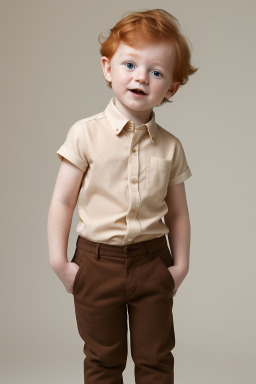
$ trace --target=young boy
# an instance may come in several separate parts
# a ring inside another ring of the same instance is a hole
[[[197,69],[190,65],[190,52],[185,38],[180,34],[177,20],[164,10],[156,9],[142,12],[134,12],[127,15],[110,30],[110,35],[101,45],[102,66],[107,85],[113,88],[114,96],[103,112],[77,121],[69,130],[65,142],[56,153],[62,161],[51,202],[48,219],[48,236],[50,264],[69,293],[73,294],[78,330],[84,342],[84,383],[89,384],[123,384],[122,373],[126,366],[127,352],[127,318],[129,322],[132,358],[135,364],[135,379],[137,384],[174,384],[174,358],[171,351],[175,344],[175,339],[172,310],[174,296],[188,272],[189,266],[190,226],[184,183],[191,175],[182,145],[178,138],[156,123],[153,108],[167,102]],[[80,221],[76,229],[78,235],[74,256],[70,263],[67,258],[68,239],[74,210],[77,202]],[[166,233],[168,236],[171,252],[167,246]]]

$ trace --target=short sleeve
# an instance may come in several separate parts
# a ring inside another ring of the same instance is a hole
[[[171,186],[183,182],[187,179],[192,175],[191,171],[188,165],[183,147],[178,138],[177,140],[173,161],[173,165],[171,170],[169,179],[168,186]]]
[[[62,146],[58,150],[56,153],[60,160],[62,161],[64,157],[84,172],[85,172],[88,166],[88,161],[86,157],[86,147],[85,138],[84,125],[79,122],[72,125],[67,134],[66,139]]]

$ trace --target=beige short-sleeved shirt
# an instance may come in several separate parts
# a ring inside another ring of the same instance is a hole
[[[64,157],[84,172],[78,199],[78,207],[79,221],[76,231],[79,235],[93,241],[116,245],[124,245],[148,240],[164,235],[170,231],[162,220],[168,209],[165,199],[168,187],[183,182],[192,175],[186,159],[183,147],[178,138],[164,129],[155,122],[155,114],[152,110],[151,118],[148,123],[135,128],[134,123],[119,112],[115,105],[115,97],[112,97],[104,112],[77,121],[69,130],[65,141],[56,153],[60,160]]]

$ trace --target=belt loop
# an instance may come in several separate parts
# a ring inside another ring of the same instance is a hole
[[[148,242],[146,241],[145,240],[145,244],[147,248],[149,257],[152,262],[154,256],[153,256],[151,248]]]
[[[96,260],[99,260],[100,259],[100,255],[99,250],[101,243],[97,243],[96,246],[96,255],[95,256]]]

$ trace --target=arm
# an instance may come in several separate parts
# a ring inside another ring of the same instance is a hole
[[[80,169],[64,158],[63,159],[58,174],[49,209],[48,216],[47,229],[49,253],[49,261],[52,268],[61,280],[69,293],[72,293],[72,284],[76,273],[79,268],[75,263],[69,263],[67,257],[67,251],[69,234],[71,226],[73,214],[77,201],[82,179],[84,173]]]
[[[173,276],[175,283],[175,288],[173,293],[173,297],[176,293],[178,288],[188,273],[189,267],[190,232],[190,223],[185,191],[185,187],[184,182],[178,184],[168,187],[168,192],[165,200],[168,207],[168,213],[164,216],[165,220],[165,223],[169,230],[168,238],[173,258],[174,264],[169,269]]]

